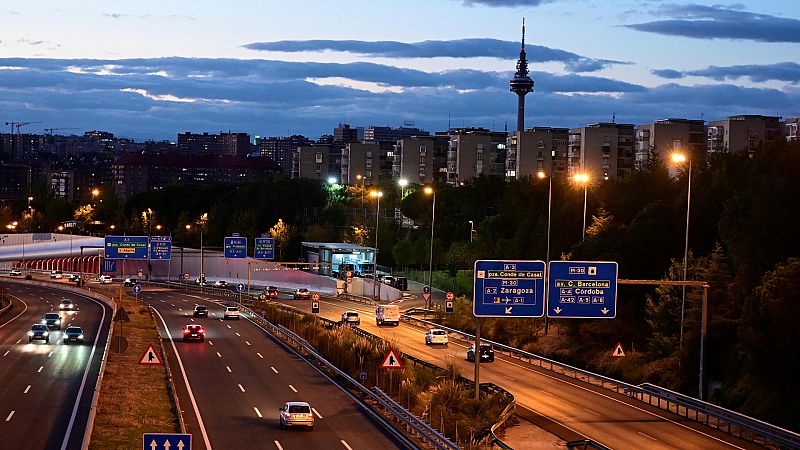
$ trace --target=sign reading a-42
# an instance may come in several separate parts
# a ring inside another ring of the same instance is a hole
[[[479,260],[474,263],[474,291],[473,312],[476,317],[542,317],[544,313],[544,287],[545,263],[541,261],[511,261]]]
[[[614,318],[616,314],[618,267],[617,262],[575,261],[551,261],[549,268],[548,299],[548,316],[563,318]]]

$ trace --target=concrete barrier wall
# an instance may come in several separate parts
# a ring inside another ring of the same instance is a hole
[[[372,279],[358,278],[353,278],[352,282],[348,285],[348,294],[363,296],[372,298],[379,293],[381,301],[393,301],[402,297],[402,292],[395,288],[384,283],[379,282],[375,283]]]

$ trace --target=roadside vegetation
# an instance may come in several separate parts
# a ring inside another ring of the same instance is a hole
[[[288,312],[269,305],[258,304],[253,307],[272,323],[280,324],[292,330],[306,340],[326,359],[358,381],[361,372],[367,372],[367,379],[362,382],[367,387],[377,386],[415,414],[422,418],[453,441],[457,440],[463,448],[476,448],[491,427],[499,418],[507,403],[501,395],[483,393],[480,400],[474,400],[473,389],[455,366],[449,364],[443,371],[435,372],[407,361],[402,370],[390,371],[378,368],[389,348],[402,351],[396,344],[379,338],[369,338],[358,335],[349,326],[326,328],[323,321],[315,319],[313,315]]]
[[[104,294],[111,296],[128,315],[130,322],[114,322],[114,334],[119,336],[121,323],[121,334],[127,342],[127,350],[119,353],[113,340],[104,375],[90,447],[96,450],[137,448],[141,443],[143,433],[171,433],[180,432],[178,417],[170,396],[169,383],[165,366],[144,366],[137,364],[151,342],[157,350],[162,348],[152,315],[146,305],[123,293],[121,300],[117,289],[104,289]]]

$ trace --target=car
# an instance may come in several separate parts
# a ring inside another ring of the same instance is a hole
[[[101,284],[108,284],[112,283],[112,277],[108,275],[100,275],[98,279]]]
[[[360,325],[360,318],[358,312],[349,310],[342,313],[341,319],[341,323],[343,324],[356,325]]]
[[[63,311],[63,310],[67,310],[71,311],[76,309],[76,305],[69,299],[62,299],[59,305],[59,309]]]
[[[491,344],[482,343],[480,347],[480,357],[481,361],[492,362],[494,361],[494,351]],[[467,361],[471,362],[475,360],[475,346],[474,344],[468,348],[466,357]]]
[[[379,278],[381,282],[390,286],[394,286],[394,283],[395,279],[393,276],[389,275],[385,275]]]
[[[61,330],[61,316],[57,313],[45,313],[41,323],[46,325],[48,329],[56,329]]]
[[[399,326],[399,322],[400,316],[399,306],[395,304],[391,304],[387,305],[379,305],[376,309],[375,313],[376,321],[376,325],[380,326],[388,324],[389,325]]]
[[[31,329],[28,333],[29,343],[35,340],[43,340],[49,344],[49,329],[47,325],[39,323],[41,324],[34,324]]]
[[[238,307],[232,306],[227,306],[225,309],[223,317],[225,319],[240,319],[239,311]]]
[[[52,270],[50,273],[50,279],[61,279],[63,278],[63,274],[61,270]]]
[[[279,292],[277,287],[273,286],[270,286],[266,289],[265,293],[267,298],[278,298],[278,296]]]
[[[442,329],[429,329],[425,336],[425,344],[428,345],[439,344],[447,346],[449,341],[448,336],[446,331]]]
[[[11,269],[9,273],[10,276],[21,276],[22,274],[21,270],[17,269]]]
[[[196,317],[208,317],[208,310],[206,306],[201,305],[197,305],[194,307],[193,316]]]
[[[188,324],[183,327],[183,340],[184,342],[192,340],[196,340],[203,341],[204,337],[205,330],[201,325],[197,324]]]
[[[310,291],[306,288],[298,288],[294,293],[293,298],[296,299],[308,299],[312,296],[311,295]]]
[[[279,409],[280,413],[279,419],[281,428],[293,427],[294,426],[306,427],[310,430],[313,430],[314,424],[314,417],[310,405],[306,402],[291,401],[286,403]]]
[[[78,326],[69,326],[64,330],[63,342],[66,343],[72,342],[76,342],[83,343],[84,337],[83,330]]]
[[[127,278],[125,278],[123,282],[124,286],[133,286],[138,284],[138,283],[137,279],[129,277]]]
[[[218,280],[213,283],[213,285],[214,287],[225,288],[227,287],[227,281],[223,280]]]
[[[80,275],[76,274],[69,274],[67,277],[68,281],[73,282],[79,281],[80,279]]]

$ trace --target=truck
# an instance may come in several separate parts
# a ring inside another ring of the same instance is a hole
[[[394,304],[390,304],[386,305],[379,305],[376,310],[376,325],[380,326],[383,325],[391,325],[398,326],[399,324],[400,315],[399,306]]]

